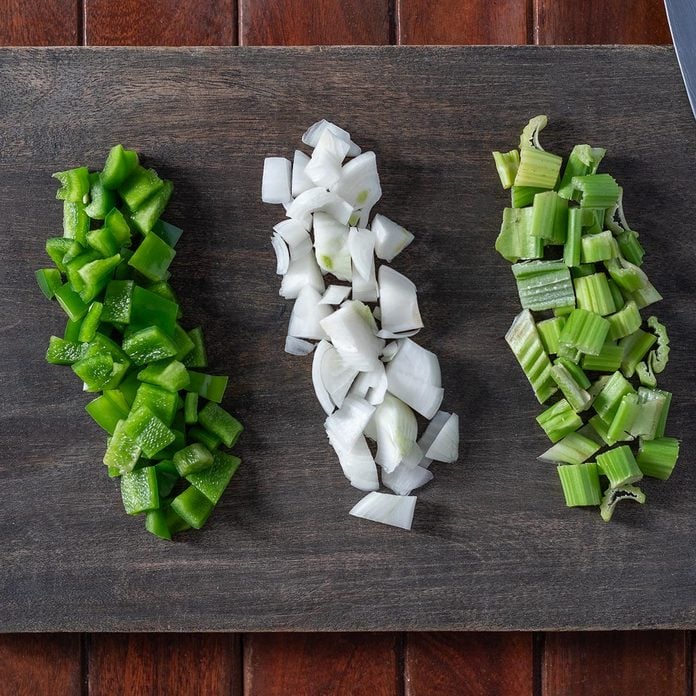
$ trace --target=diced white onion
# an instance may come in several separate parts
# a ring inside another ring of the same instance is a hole
[[[392,369],[393,361],[388,366],[387,374],[388,390],[426,418],[430,419],[435,415],[441,404],[445,393],[443,389],[420,379],[412,373],[399,370]]]
[[[401,496],[374,492],[370,492],[351,509],[349,515],[409,530],[411,529],[417,496]]]
[[[374,424],[378,449],[377,450],[376,461],[386,471],[393,471],[396,467],[410,451],[417,437],[417,422],[413,411],[404,402],[387,392],[382,403],[377,408],[374,415]]]
[[[323,131],[308,163],[305,168],[305,173],[315,185],[329,188],[337,182],[341,176],[343,161],[349,148],[348,143],[338,138],[328,130]]]
[[[350,227],[348,235],[348,247],[354,267],[358,274],[367,280],[374,271],[374,251],[375,241],[374,236],[369,229],[354,227]]]
[[[306,356],[314,350],[315,344],[308,341],[291,336],[286,336],[285,347],[285,352],[291,355],[298,356]]]
[[[303,221],[308,215],[317,211],[323,211],[328,213],[342,224],[347,224],[353,214],[353,207],[339,196],[321,187],[316,187],[303,192],[286,208],[287,217]]]
[[[360,436],[351,450],[347,452],[339,447],[334,447],[344,474],[355,488],[365,491],[374,491],[379,489],[379,480],[376,466],[373,458],[364,436]]]
[[[453,413],[449,417],[438,433],[425,454],[427,458],[437,461],[451,463],[457,460],[459,453],[459,419],[457,415]]]
[[[382,477],[383,484],[398,495],[403,496],[409,495],[414,490],[421,487],[433,479],[433,473],[425,468],[418,466],[409,466],[401,463],[391,472],[383,472]]]
[[[451,414],[440,410],[429,423],[421,437],[418,441],[418,445],[421,451],[421,458],[419,465],[428,469],[433,460],[425,456],[425,454],[432,444],[442,428],[448,420]]]
[[[346,163],[343,167],[338,180],[330,189],[356,208],[366,210],[369,217],[369,211],[380,198],[382,193],[376,163],[376,157],[374,152],[365,152]],[[364,218],[360,224],[364,226],[368,223]]]
[[[363,434],[364,429],[375,411],[375,407],[363,400],[352,396],[347,396],[341,407],[325,419],[325,429],[333,446],[349,452],[355,445],[357,441]]]
[[[379,295],[379,290],[376,278],[374,260],[372,258],[369,275],[364,277],[356,271],[355,267],[353,267],[352,278],[352,295],[353,299],[365,302],[377,302]],[[374,318],[379,319],[376,313]]]
[[[314,353],[312,368],[312,380],[315,393],[320,404],[328,416],[335,410],[335,407],[321,377],[321,367],[324,357],[329,350],[333,350],[333,346],[326,340],[323,340],[318,343]]]
[[[262,201],[266,203],[275,204],[281,204],[291,200],[291,164],[288,159],[281,157],[267,157],[264,161],[263,175],[262,180]]]
[[[348,226],[340,223],[327,213],[317,211],[314,215],[314,237],[315,255],[320,268],[325,273],[332,273],[337,279],[350,281],[352,272],[350,252],[348,246]]]
[[[377,257],[386,261],[390,262],[404,249],[413,241],[414,235],[410,232],[385,216],[380,214],[376,214],[372,222],[371,228],[375,236],[375,250]]]
[[[381,338],[388,339],[386,340],[408,338],[413,336],[417,334],[421,329],[414,329],[409,331],[405,331],[399,332],[388,331],[384,329],[380,329],[377,334]]]
[[[392,341],[386,344],[382,352],[382,361],[386,363],[390,362],[394,359],[400,348],[402,342],[396,341]]]
[[[288,326],[288,335],[299,338],[321,340],[327,337],[319,322],[331,314],[330,306],[320,304],[321,294],[313,287],[306,285],[300,290],[293,307]]]
[[[271,239],[271,241],[276,257],[277,262],[276,269],[276,273],[279,275],[283,275],[287,273],[290,262],[290,254],[287,246],[284,240],[275,232]]]
[[[360,372],[355,380],[351,389],[351,394],[364,398],[370,403],[376,406],[383,402],[387,389],[387,380],[384,367],[381,363],[377,369],[367,372]]]
[[[417,466],[422,462],[423,458],[423,452],[421,448],[418,443],[414,443],[411,449],[407,455],[403,459],[399,466],[403,465],[408,467],[412,467]]]
[[[311,158],[300,150],[296,150],[294,154],[292,169],[291,186],[292,196],[295,197],[315,186],[315,185],[305,172],[305,169]]]
[[[323,293],[325,288],[324,280],[315,258],[313,254],[309,254],[296,259],[291,260],[288,271],[283,277],[280,289],[279,294],[286,299],[295,299],[302,288],[308,285],[314,288],[318,292]]]
[[[324,130],[328,130],[337,137],[349,143],[350,147],[347,154],[352,158],[360,154],[361,150],[351,139],[350,134],[335,124],[323,119],[315,123],[303,134],[302,139],[303,143],[311,147],[316,146]]]
[[[417,302],[416,288],[412,281],[386,265],[382,265],[379,269],[379,286],[382,329],[395,333],[409,331],[422,328],[423,325]]]
[[[351,294],[351,287],[349,286],[330,285],[325,292],[320,303],[337,306],[339,305]]]
[[[442,387],[440,364],[436,355],[419,345],[409,338],[398,340],[397,352],[387,367],[387,375],[391,369],[411,374],[418,379],[437,387]]]
[[[357,370],[346,363],[336,349],[332,347],[324,355],[321,362],[320,372],[321,378],[325,387],[328,392],[333,403],[339,408],[341,407],[358,374]]]
[[[288,247],[291,260],[297,259],[308,254],[312,251],[312,240],[307,230],[301,222],[293,219],[286,219],[274,226],[274,231],[284,240]]]

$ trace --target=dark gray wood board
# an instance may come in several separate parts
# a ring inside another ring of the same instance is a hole
[[[696,288],[693,222],[696,131],[672,50],[665,48],[520,48],[108,49],[17,49],[0,51],[0,452],[0,629],[7,631],[526,629],[696,627],[696,531],[692,429],[696,370],[693,358]],[[668,433],[683,437],[683,460],[669,483],[647,482],[648,506],[625,505],[608,525],[592,510],[566,510],[553,467],[534,459],[548,444],[533,420],[539,407],[502,337],[519,307],[509,267],[492,249],[507,194],[500,190],[489,152],[514,147],[522,124],[537,112],[550,114],[545,147],[565,154],[576,141],[608,147],[605,166],[625,187],[626,211],[648,250],[645,267],[666,298],[655,310],[669,325],[674,351],[662,384],[675,392]],[[101,462],[106,437],[82,410],[88,399],[69,369],[45,365],[43,356],[48,336],[63,331],[62,311],[39,295],[32,271],[45,264],[44,239],[60,231],[61,210],[50,173],[82,162],[96,169],[115,141],[134,147],[177,187],[167,217],[187,230],[171,270],[187,317],[205,327],[212,368],[234,376],[226,404],[248,426],[239,450],[245,462],[207,527],[172,544],[158,541],[122,511],[117,485],[107,478]],[[409,226],[417,241],[392,264],[416,281],[426,327],[417,340],[440,355],[446,392],[444,407],[461,415],[461,457],[456,465],[434,465],[435,480],[420,493],[412,533],[352,519],[346,513],[362,494],[348,485],[323,434],[323,413],[312,392],[309,361],[282,353],[290,304],[280,298],[268,236],[284,211],[259,202],[263,156],[292,154],[305,127],[323,116],[344,125],[363,147],[376,149],[384,192],[378,210]]]

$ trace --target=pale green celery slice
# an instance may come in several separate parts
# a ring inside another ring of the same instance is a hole
[[[626,219],[623,208],[623,188],[619,186],[619,194],[616,203],[606,209],[604,216],[603,223],[605,228],[613,232],[618,236],[624,232],[633,232]],[[618,220],[616,219],[618,214]]]
[[[546,191],[537,194],[534,198],[532,209],[532,215],[531,232],[535,237],[539,237],[545,240],[547,244],[557,245],[565,243],[567,233],[568,217],[568,201],[559,197],[555,191]]]
[[[602,389],[596,396],[593,403],[593,408],[602,418],[607,424],[611,423],[622,399],[625,394],[635,393],[635,389],[632,386],[621,373],[617,371],[611,376]]]
[[[536,187],[518,186],[511,186],[511,206],[514,208],[521,208],[532,205],[535,195],[546,190],[546,189]]]
[[[565,317],[559,316],[537,322],[536,327],[545,350],[550,355],[557,354],[559,349],[559,338],[565,323]]]
[[[516,148],[506,153],[496,152],[492,153],[498,174],[500,178],[503,189],[509,189],[512,185],[516,175],[520,160],[519,152]]]
[[[557,469],[567,507],[586,506],[598,506],[601,501],[601,490],[596,462],[590,462],[582,464],[559,465]]]
[[[543,240],[530,234],[532,208],[504,208],[503,219],[499,234],[496,240],[495,247],[502,257],[511,262],[515,262],[521,259],[537,259],[543,257]]]
[[[582,248],[582,263],[595,263],[601,261],[610,259],[616,256],[617,247],[611,232],[609,231],[605,231],[595,234],[583,235],[581,240]]]
[[[571,274],[573,278],[577,278],[592,275],[597,272],[596,265],[592,263],[588,263],[586,264],[582,263],[576,267],[571,268]]]
[[[556,443],[566,435],[575,431],[582,426],[582,419],[573,409],[566,399],[564,398],[554,404],[537,416],[536,421],[544,431],[552,443]]]
[[[620,289],[613,279],[609,278],[607,281],[613,298],[616,310],[617,312],[625,306],[625,299]]]
[[[646,497],[643,491],[638,487],[631,485],[626,485],[615,489],[610,487],[605,492],[600,507],[600,512],[602,519],[608,523],[611,519],[617,503],[622,500],[632,500],[641,504],[645,503]]]
[[[668,404],[666,395],[659,390],[651,389],[640,387],[638,391],[638,401],[639,409],[629,432],[635,436],[640,436],[647,440],[655,439],[662,419],[662,412]]]
[[[629,446],[623,445],[607,451],[597,456],[596,460],[600,473],[607,477],[611,488],[617,488],[628,484],[632,484],[642,479],[643,475]]]
[[[639,267],[642,263],[645,251],[638,239],[638,233],[632,230],[628,230],[619,234],[616,238],[618,243],[621,254],[626,260]]]
[[[581,217],[582,209],[578,208],[573,208],[568,210],[568,222],[566,236],[566,241],[564,247],[564,263],[570,267],[575,267],[579,266],[581,262],[582,246],[582,236]]]
[[[637,458],[637,463],[644,475],[663,480],[667,480],[670,476],[678,460],[680,443],[676,438],[668,437],[661,437],[656,439],[648,441],[641,438]]]
[[[587,144],[575,145],[569,156],[559,187],[559,195],[565,198],[570,199],[579,200],[579,195],[574,189],[572,182],[573,177],[578,176],[582,176],[596,173],[598,167],[606,152],[605,148],[593,148]]]
[[[653,390],[661,393],[665,397],[665,401],[655,433],[655,437],[659,438],[663,437],[665,432],[666,422],[668,416],[672,398],[672,393],[664,390]]]
[[[613,206],[617,203],[620,191],[617,183],[611,175],[607,174],[592,174],[588,175],[572,177],[572,188],[581,191],[580,206],[584,208],[608,208]]]
[[[585,309],[601,316],[613,313],[615,310],[615,305],[611,291],[609,287],[606,274],[602,272],[601,272],[574,278],[574,283],[577,305],[580,308]]]
[[[604,264],[611,276],[627,297],[635,301],[639,310],[663,298],[649,280],[647,276],[639,267],[620,257],[604,260]]]
[[[642,319],[637,305],[633,300],[629,300],[622,309],[607,317],[610,324],[609,337],[612,340],[621,339],[633,334],[638,330],[642,322]]]
[[[587,376],[580,365],[576,362],[564,356],[559,356],[554,363],[558,364],[562,364],[568,371],[578,385],[584,389],[588,389],[591,385],[591,381]]]
[[[529,310],[525,310],[516,316],[510,328],[506,334],[505,339],[522,368],[525,375],[529,381],[539,402],[544,403],[557,389],[551,375],[551,363],[545,351],[540,338],[532,315]]]
[[[533,187],[549,190],[554,188],[557,182],[562,162],[561,157],[542,150],[530,147],[522,147],[520,151],[520,163],[514,183],[514,187]]]
[[[607,338],[610,326],[606,319],[592,312],[582,309],[574,309],[567,319],[559,340],[562,347],[566,346],[587,354],[598,355]]]
[[[588,389],[588,392],[595,398],[605,387],[610,380],[612,376],[610,375],[602,375],[594,381]]]
[[[520,136],[519,146],[520,150],[527,147],[530,148],[534,148],[543,151],[539,141],[539,133],[547,126],[548,120],[547,116],[542,114],[534,117],[530,119],[523,129]]]
[[[603,346],[599,354],[595,356],[583,354],[581,365],[585,370],[601,372],[608,372],[613,373],[621,367],[623,356],[623,351],[622,347],[612,342],[606,342]]]
[[[553,366],[551,370],[552,377],[567,401],[576,412],[584,411],[588,408],[592,401],[592,396],[576,382],[572,375],[565,365],[557,361]]]
[[[555,261],[528,261],[515,264],[511,267],[516,280],[520,301],[523,308],[538,311],[574,304],[575,298],[572,281],[568,267],[563,262]]]
[[[631,293],[631,297],[636,303],[639,308],[642,309],[663,299],[662,295],[657,290],[648,280],[645,286]]]
[[[623,354],[621,365],[621,370],[626,377],[631,377],[635,372],[636,366],[640,362],[657,340],[657,335],[638,329],[618,342]]]
[[[639,399],[637,394],[630,393],[624,395],[615,414],[613,419],[606,432],[607,439],[614,441],[629,440],[633,439],[631,429],[641,408],[639,404]]]
[[[665,326],[659,322],[655,316],[651,316],[648,320],[648,325],[655,333],[657,341],[657,345],[655,349],[650,352],[645,361],[636,365],[636,372],[643,386],[654,387],[657,385],[656,373],[661,373],[665,368],[668,362],[670,349],[669,344],[669,337]]]
[[[580,208],[581,214],[581,224],[584,232],[594,234],[602,232],[604,228],[603,226],[605,210],[601,208],[597,209],[591,208]]]
[[[605,444],[609,446],[616,444],[616,440],[611,439],[608,434],[609,427],[599,415],[595,415],[589,419],[588,423],[597,434],[603,442]]]
[[[538,457],[540,460],[558,463],[577,464],[581,464],[594,455],[600,448],[600,444],[596,442],[585,434],[578,432],[571,432]]]

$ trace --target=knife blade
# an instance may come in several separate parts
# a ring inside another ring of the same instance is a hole
[[[692,110],[696,118],[696,0],[665,0],[668,20],[679,64]]]

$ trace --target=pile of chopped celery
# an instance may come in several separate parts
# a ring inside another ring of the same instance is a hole
[[[540,403],[545,404],[553,395],[558,398],[535,419],[553,444],[539,459],[555,463],[567,506],[599,506],[602,518],[609,522],[618,501],[629,499],[643,504],[646,495],[636,484],[645,476],[667,480],[675,467],[679,452],[679,440],[664,435],[672,394],[657,388],[657,376],[666,367],[670,343],[664,326],[652,315],[644,325],[641,310],[662,299],[641,268],[644,252],[637,233],[628,226],[622,206],[622,189],[610,174],[597,172],[606,150],[576,144],[563,168],[562,158],[541,148],[538,135],[547,124],[547,116],[537,116],[523,129],[518,150],[492,153],[503,188],[511,190],[511,207],[505,209],[495,248],[511,264],[522,308],[505,337]]]
[[[85,166],[54,174],[61,184],[56,197],[64,201],[63,236],[47,239],[46,250],[56,267],[36,270],[37,281],[46,298],[56,300],[68,317],[63,338],[51,336],[46,358],[50,364],[70,365],[88,393],[100,393],[85,409],[109,435],[104,461],[110,477],[119,477],[123,506],[129,515],[145,513],[145,528],[154,535],[170,540],[174,533],[203,526],[240,463],[240,459],[221,450],[221,444],[232,448],[242,431],[242,425],[220,406],[229,378],[200,372],[208,366],[201,328],[186,331],[180,324],[182,313],[169,282],[169,268],[182,230],[160,219],[172,193],[173,184],[140,165],[137,153],[116,145],[109,153],[102,171],[90,173]]]
[[[348,513],[354,516],[410,530],[417,498],[410,493],[432,480],[431,461],[452,462],[458,459],[459,423],[457,414],[440,410],[444,395],[438,357],[411,339],[423,326],[414,282],[381,261],[390,262],[415,239],[410,231],[381,214],[370,215],[382,192],[374,152],[361,152],[347,131],[323,119],[310,127],[301,140],[312,149],[311,156],[297,149],[292,160],[276,156],[265,159],[262,183],[262,201],[285,206],[286,218],[275,226],[271,241],[277,258],[276,272],[282,276],[280,296],[294,300],[284,349],[295,356],[313,353],[312,380],[317,397],[326,414],[325,430],[345,476],[355,488],[368,493]],[[429,421],[419,438],[416,412]],[[380,483],[395,494],[379,493]],[[335,279],[326,287],[325,276]]]

